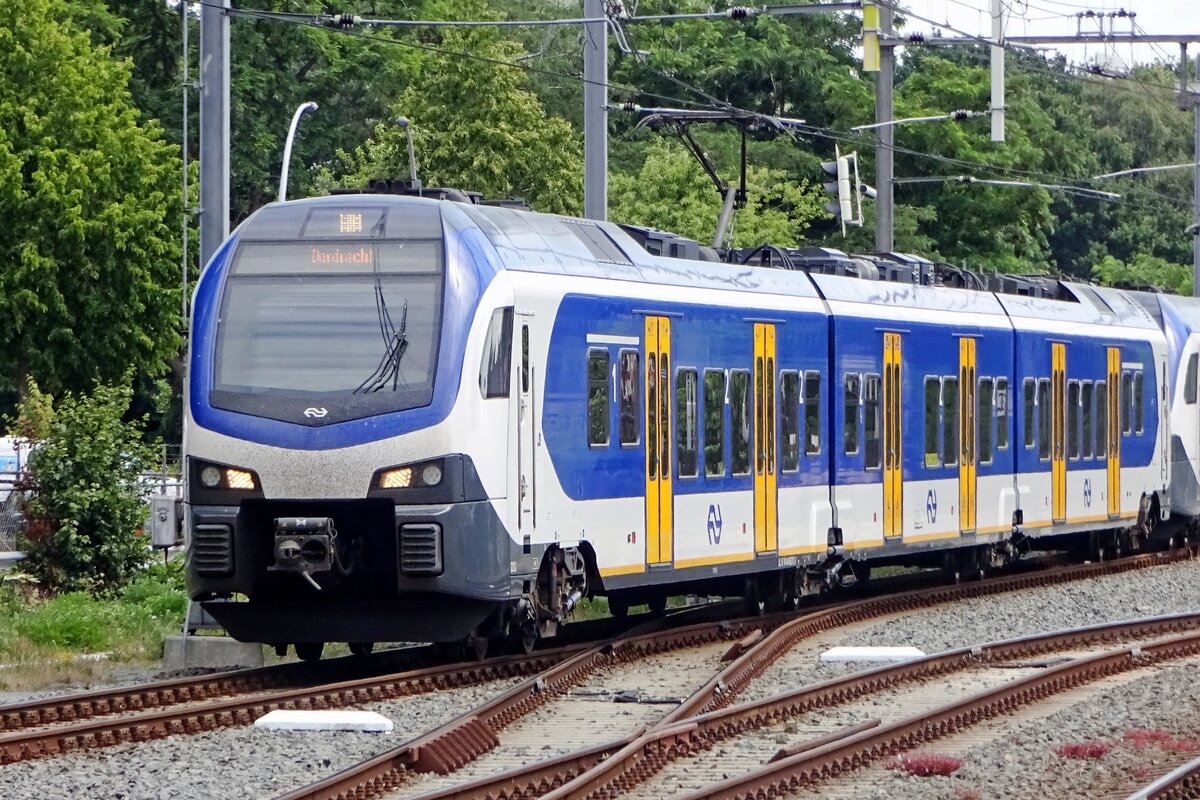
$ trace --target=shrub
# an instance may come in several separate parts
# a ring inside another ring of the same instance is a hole
[[[1111,749],[1111,745],[1098,740],[1090,740],[1076,743],[1066,743],[1058,746],[1053,750],[1060,757],[1083,760],[1093,760],[1102,758]]]
[[[1184,737],[1180,737],[1170,732],[1159,729],[1132,728],[1126,731],[1123,737],[1124,741],[1134,748],[1140,750],[1148,747],[1155,746],[1164,751],[1173,753],[1190,752],[1200,750],[1200,740]]]
[[[887,769],[898,770],[920,777],[936,776],[948,776],[958,770],[962,765],[962,760],[949,755],[933,753],[917,753],[901,755],[888,764]]]
[[[28,480],[34,495],[28,504],[27,559],[24,565],[50,592],[86,591],[97,594],[123,586],[147,560],[149,548],[139,529],[147,511],[136,479],[155,454],[142,439],[140,424],[127,424],[121,419],[130,406],[132,393],[128,387],[97,386],[90,395],[64,395],[46,426],[47,434],[30,455]]]

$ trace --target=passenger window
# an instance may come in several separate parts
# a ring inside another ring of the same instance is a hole
[[[648,418],[647,465],[648,476],[652,478],[657,477],[659,460],[658,398],[657,386],[658,382],[657,353],[649,352],[647,358],[646,381]]]
[[[593,348],[588,351],[587,372],[588,440],[589,446],[607,446],[610,441],[609,354],[607,350]]]
[[[1143,392],[1144,388],[1143,375],[1143,371],[1136,371],[1133,377],[1133,396],[1132,400],[1133,408],[1133,421],[1135,428],[1135,433],[1140,434],[1144,433],[1144,396]]]
[[[522,353],[521,376],[521,387],[522,394],[528,394],[530,390],[529,341],[530,337],[528,325],[522,325]]]
[[[1009,441],[1009,427],[1010,422],[1007,378],[997,378],[996,383],[996,400],[995,404],[996,424],[996,450],[1007,450]]]
[[[763,400],[764,396],[764,383],[763,360],[760,356],[756,358],[754,404],[755,408],[753,421],[755,433],[756,470],[759,475],[763,474],[766,467],[767,454],[763,437],[764,429],[765,412]]]
[[[1081,387],[1081,406],[1082,416],[1081,437],[1080,456],[1085,459],[1090,459],[1093,454],[1093,427],[1094,423],[1093,402],[1093,384],[1089,382],[1084,382]]]
[[[1184,400],[1186,404],[1196,404],[1197,400],[1198,362],[1200,362],[1200,354],[1193,353],[1189,358],[1186,371],[1186,376],[1184,382]]]
[[[1038,426],[1038,451],[1039,459],[1050,459],[1050,434],[1051,422],[1050,381],[1046,379],[1039,379],[1037,387]]]
[[[1071,459],[1079,459],[1079,421],[1080,387],[1079,382],[1075,380],[1068,381],[1067,394],[1066,420],[1067,428],[1067,456]]]
[[[924,463],[927,468],[935,468],[941,466],[941,461],[939,445],[941,379],[937,377],[925,377],[925,434]]]
[[[943,378],[942,391],[943,441],[943,463],[947,466],[955,466],[958,462],[959,438],[959,410],[958,379],[954,377]]]
[[[1023,385],[1023,396],[1024,400],[1023,407],[1024,412],[1023,417],[1024,445],[1027,449],[1035,446],[1036,418],[1035,391],[1035,379],[1025,378]]]
[[[724,414],[726,382],[724,372],[720,370],[706,370],[704,374],[704,412],[705,428],[704,432],[705,476],[717,477],[725,475],[724,455],[725,435],[725,418]]]
[[[815,371],[807,371],[805,375],[804,403],[805,409],[805,453],[810,454],[819,454],[821,450],[821,381],[820,374]]]
[[[698,384],[697,373],[694,369],[680,370],[676,380],[676,442],[679,477],[696,477],[698,473],[697,452],[698,424]]]
[[[994,383],[992,378],[981,378],[979,382],[979,391],[977,401],[978,408],[977,415],[978,437],[978,457],[979,463],[987,464],[993,461],[993,425],[994,395]]]
[[[844,380],[844,451],[847,455],[859,453],[859,405],[861,394],[861,377],[857,374],[846,374]]]
[[[1121,406],[1121,412],[1122,428],[1123,434],[1128,435],[1132,433],[1131,399],[1132,393],[1132,373],[1125,371],[1122,375],[1121,396],[1120,400]]]
[[[489,325],[483,348],[479,377],[481,392],[484,398],[508,398],[510,393],[511,369],[513,307],[494,309]]]
[[[745,370],[733,370],[730,376],[730,415],[731,437],[731,466],[733,475],[745,475],[751,473],[751,441],[750,430],[752,423],[750,401],[750,379],[749,372]]]
[[[636,446],[640,440],[640,392],[639,353],[634,350],[621,350],[619,354],[619,441],[622,446]]]
[[[799,372],[783,371],[780,376],[781,394],[781,403],[782,467],[783,472],[798,471],[800,451],[800,397]]]
[[[880,375],[869,375],[865,377],[864,392],[864,441],[865,469],[872,469],[879,468],[881,464],[880,433],[881,429],[880,408]]]
[[[671,410],[670,356],[666,353],[662,353],[659,362],[659,405],[658,422],[660,429],[658,441],[661,449],[660,460],[660,476],[664,479],[669,479],[671,474],[671,434],[670,428]]]
[[[1095,422],[1095,455],[1099,458],[1106,458],[1107,450],[1108,426],[1108,403],[1107,386],[1105,382],[1096,382],[1095,387],[1095,401],[1096,405]]]

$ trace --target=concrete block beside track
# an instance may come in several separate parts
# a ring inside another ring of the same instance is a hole
[[[175,670],[200,667],[260,667],[264,662],[262,644],[239,642],[229,637],[222,636],[170,635],[164,639],[164,669]]]

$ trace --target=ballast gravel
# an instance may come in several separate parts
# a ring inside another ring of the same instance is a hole
[[[514,679],[362,706],[391,718],[397,726],[392,734],[263,731],[250,728],[235,728],[0,767],[0,798],[107,798],[113,800],[184,800],[208,798],[271,798],[331,774],[421,734],[516,683]],[[1200,610],[1200,560],[1041,589],[999,595],[916,612],[863,629],[839,645],[913,645],[929,653],[1034,633],[1147,616]],[[1013,799],[1036,796],[1072,796],[1069,788],[1059,792],[1033,791],[1033,784],[1006,780],[1004,786],[987,777],[999,768],[992,758],[1035,766],[1040,779],[1056,779],[1072,766],[1046,762],[1049,743],[1067,737],[1115,736],[1133,725],[1166,728],[1179,735],[1195,735],[1188,722],[1200,700],[1200,682],[1191,677],[1200,667],[1131,687],[1079,713],[1070,710],[1030,726],[1041,730],[988,745],[976,760],[965,758],[961,773],[937,783],[895,778],[891,796],[952,798],[957,790],[977,789],[982,797]],[[861,668],[855,665],[821,665],[812,653],[806,665],[764,673],[758,692],[773,693]],[[1165,693],[1165,684],[1179,690]]]

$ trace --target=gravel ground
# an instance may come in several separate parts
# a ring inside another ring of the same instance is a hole
[[[344,733],[286,733],[234,728],[192,737],[176,737],[144,745],[125,745],[85,754],[0,767],[0,798],[110,798],[117,800],[271,797],[329,774],[423,732],[513,683],[498,682],[470,689],[441,692],[363,707],[386,715],[396,723],[396,731],[388,736]],[[861,629],[839,645],[909,644],[931,652],[1027,634],[1115,620],[1200,609],[1200,562],[1190,562],[1045,589],[968,601],[945,609],[916,612]],[[955,798],[955,790],[978,789],[987,797],[1071,796],[1069,792],[1033,790],[1038,780],[1063,777],[1075,764],[1064,767],[1047,747],[1048,737],[1089,738],[1118,735],[1133,724],[1167,729],[1178,735],[1196,734],[1200,719],[1194,712],[1200,697],[1195,678],[1200,666],[1161,678],[1176,694],[1165,694],[1157,680],[1148,681],[1131,696],[1120,691],[1094,704],[1094,713],[1069,711],[1030,726],[1046,725],[1044,732],[1025,734],[987,746],[954,777],[933,782],[894,776],[891,797]],[[763,676],[763,689],[776,692],[846,672],[847,667],[820,665],[810,650],[803,664],[778,665]],[[998,787],[992,777],[1007,754],[1033,782],[1009,781]],[[1124,749],[1115,746],[1106,758],[1117,758]],[[1134,757],[1144,762],[1147,754],[1138,750]],[[1078,733],[1067,724],[1079,720]]]

